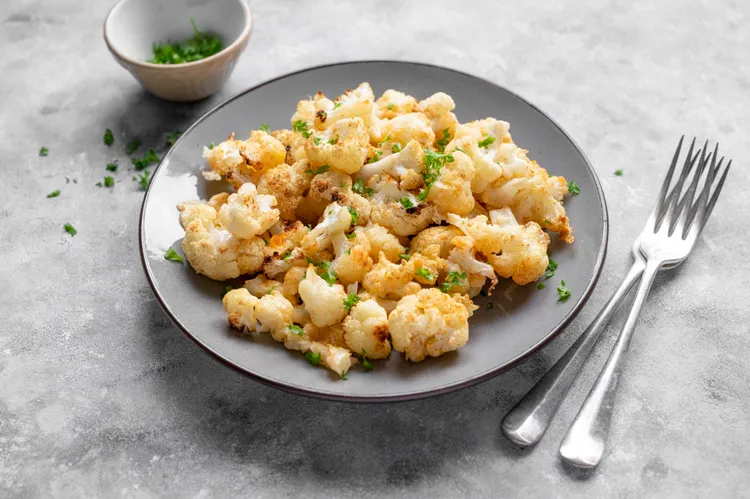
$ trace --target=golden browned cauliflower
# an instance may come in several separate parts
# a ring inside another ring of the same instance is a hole
[[[410,245],[410,253],[416,253],[425,251],[429,246],[436,245],[439,247],[439,251],[438,256],[443,259],[447,258],[450,252],[454,247],[452,240],[456,237],[464,234],[459,228],[449,225],[447,226],[436,226],[423,230],[412,239]]]
[[[374,297],[385,298],[400,298],[406,295],[416,293],[422,288],[417,282],[413,282],[416,276],[413,271],[413,267],[409,262],[403,261],[399,264],[391,263],[381,251],[378,261],[364,277],[362,283],[365,290]]]
[[[413,113],[402,114],[384,122],[380,128],[382,138],[390,137],[389,142],[403,145],[408,144],[411,140],[415,140],[425,147],[431,147],[435,141],[435,134],[430,125],[430,121],[424,113]]]
[[[385,255],[386,259],[394,263],[400,261],[400,255],[406,252],[405,247],[401,245],[398,238],[389,232],[385,227],[375,224],[370,224],[364,228],[363,232],[369,243],[370,251],[370,256],[374,261],[378,258],[381,252]]]
[[[342,234],[348,230],[352,223],[353,219],[352,215],[348,209],[335,203],[331,203],[326,209],[322,221],[309,233],[302,239],[301,245],[307,255],[313,256],[326,249],[331,245],[333,236],[337,234]]]
[[[339,322],[346,316],[347,311],[344,305],[344,301],[347,295],[342,285],[338,284],[329,284],[317,274],[314,267],[310,265],[307,270],[305,279],[299,283],[298,290],[306,309],[309,313],[313,324],[319,327],[328,326]]]
[[[274,196],[281,218],[285,220],[296,220],[296,211],[301,199],[310,186],[310,175],[306,173],[309,167],[307,160],[303,159],[291,165],[283,164],[267,171],[261,176],[257,186],[257,191],[261,194]]]
[[[472,182],[475,175],[475,168],[473,163],[467,155],[459,151],[454,151],[453,155],[454,161],[446,163],[441,169],[438,179],[431,186],[425,201],[434,203],[442,214],[453,213],[465,216],[473,210],[475,201],[472,189]]]
[[[386,312],[373,298],[359,302],[353,307],[343,323],[346,346],[353,352],[372,359],[378,359],[387,358],[391,352],[391,345],[389,341],[388,324],[388,317]]]
[[[272,132],[272,136],[278,140],[284,147],[286,152],[285,159],[285,164],[292,165],[300,161],[307,159],[304,148],[306,141],[305,137],[299,133],[287,129],[283,129]]]
[[[549,236],[543,232],[538,224],[531,222],[521,225],[517,223],[510,209],[506,208],[501,210],[494,210],[489,214],[493,224],[501,225],[504,230],[502,238],[502,253],[497,255],[488,255],[488,261],[499,275],[506,278],[512,277],[513,281],[520,285],[524,285],[537,280],[543,275],[549,263],[547,252],[549,241]]]
[[[247,289],[243,288],[229,290],[222,299],[224,308],[228,315],[228,319],[231,326],[239,330],[252,332],[256,330],[256,326],[255,307],[260,300],[251,294]]]
[[[249,291],[254,297],[261,298],[267,294],[271,293],[276,290],[281,291],[284,284],[274,279],[269,279],[262,275],[258,275],[252,279],[245,281],[243,288]]]
[[[353,185],[351,177],[345,174],[334,171],[328,171],[314,176],[311,183],[308,196],[313,202],[327,205],[332,202],[336,202],[340,205],[350,208],[356,215],[356,224],[361,225],[366,225],[369,220],[371,208],[370,203],[365,197],[353,191],[352,186]]]
[[[379,118],[386,118],[391,119],[401,114],[411,113],[417,107],[417,101],[415,98],[397,90],[387,89],[376,102],[376,113]]]
[[[261,130],[252,131],[250,137],[247,141],[234,140],[234,136],[210,149],[205,147],[203,154],[207,161],[212,172],[217,175],[223,176],[237,189],[247,182],[256,183],[261,175],[267,170],[283,163],[286,157],[285,147],[276,139],[269,134]],[[211,179],[218,179],[214,175]]]
[[[448,95],[442,92],[438,92],[419,102],[417,109],[425,114],[430,119],[430,125],[436,136],[436,141],[435,145],[436,149],[441,150],[448,144],[451,138],[455,135],[455,131],[458,124],[457,118],[451,111],[455,108],[455,104],[452,98]]]
[[[372,188],[374,193],[370,201],[371,208],[370,217],[371,221],[386,228],[397,236],[406,236],[413,235],[426,228],[437,219],[437,211],[435,205],[421,203],[415,194],[409,191],[405,191],[400,188],[397,179],[386,174],[375,174],[368,183],[368,187]]]
[[[311,168],[315,170],[327,165],[336,170],[349,174],[354,173],[360,169],[368,156],[370,148],[369,135],[364,121],[360,118],[347,118],[335,122],[329,129],[324,132],[313,134],[304,146]]]
[[[361,281],[366,273],[373,266],[373,259],[369,256],[370,250],[370,246],[368,240],[362,231],[356,231],[351,234],[352,238],[342,233],[338,233],[333,236],[332,241],[336,257],[331,264],[331,268],[334,272],[340,282],[346,285]]]
[[[221,225],[234,235],[244,239],[249,239],[265,232],[279,220],[279,210],[275,208],[276,200],[274,196],[258,194],[255,185],[251,183],[245,183],[239,188],[238,192],[229,196],[226,204],[222,205],[218,215]]]
[[[464,346],[469,339],[468,319],[476,307],[468,300],[460,300],[435,288],[430,288],[402,298],[394,311],[389,314],[388,325],[394,350],[405,353],[406,359],[419,363],[428,356],[437,357],[447,352],[454,351]]]

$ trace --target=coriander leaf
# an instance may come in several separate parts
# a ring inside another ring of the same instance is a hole
[[[308,131],[308,126],[306,122],[301,120],[297,120],[293,122],[293,130],[302,134],[305,138],[309,138],[312,133],[312,132]]]
[[[368,360],[365,349],[363,349],[361,354],[362,358],[362,365],[365,371],[371,371],[374,367],[372,363]]]
[[[215,146],[216,145],[212,142],[211,142],[208,147],[209,150],[212,150]]]
[[[402,146],[400,144],[396,143],[397,144],[393,144],[392,148],[392,152],[395,153],[397,153],[401,151],[402,150]]]
[[[127,145],[126,149],[127,155],[131,155],[137,151],[140,146],[141,146],[142,142],[139,138],[135,138]]]
[[[543,283],[538,283],[537,288],[538,289],[540,290],[545,288],[547,286]]]
[[[327,165],[324,165],[314,171],[311,169],[304,170],[306,174],[311,174],[318,175],[323,173],[329,170],[331,166]]]
[[[344,380],[348,380],[348,371],[345,371],[340,374],[340,379],[346,381]]]
[[[494,308],[494,304],[490,302],[488,304],[487,302],[487,307],[485,308],[489,309],[493,309]]]
[[[319,353],[315,353],[311,351],[308,351],[304,354],[306,359],[311,365],[316,366],[321,362],[321,356]]]
[[[290,324],[287,326],[290,332],[299,336],[303,336],[304,334],[304,329],[300,326],[296,324]]]
[[[346,234],[347,239],[352,239],[356,237],[356,233],[355,232],[351,232],[351,233]]]
[[[104,179],[104,186],[107,187],[113,187],[115,183],[115,181],[113,177],[109,176],[105,176]]]
[[[398,257],[408,262],[411,256],[408,252],[409,251],[408,248],[404,254],[399,254]]]
[[[459,147],[455,147],[454,150],[454,152],[457,151],[461,152],[465,154],[466,154],[464,150]]]
[[[546,279],[548,279],[554,276],[555,272],[558,267],[558,266],[557,262],[550,258],[549,257],[549,261],[548,266],[544,274]]]
[[[572,195],[577,195],[580,193],[580,189],[576,182],[575,181],[571,181],[568,185],[568,192]]]
[[[53,191],[46,195],[47,198],[52,198],[57,197],[61,194],[61,190],[58,189],[58,190]]]
[[[562,280],[561,285],[557,287],[558,301],[563,302],[567,300],[570,297],[571,293],[569,289],[567,287],[564,280]]]
[[[352,225],[356,225],[357,224],[359,215],[358,212],[351,207],[347,206],[347,208],[351,216],[351,221]]]
[[[144,174],[138,175],[133,177],[133,181],[139,182],[140,186],[143,191],[146,191],[150,181],[150,174],[149,170],[146,169],[143,173]]]
[[[145,168],[150,165],[158,163],[160,159],[153,149],[148,149],[148,150],[143,157],[139,159],[134,157],[130,159],[136,170],[141,170]]]
[[[379,147],[382,147],[383,144],[387,142],[391,139],[391,135],[389,133],[384,139],[377,143],[378,148]]]
[[[446,277],[444,281],[440,286],[441,291],[447,293],[455,286],[460,285],[462,280],[467,280],[467,274],[462,272],[453,271],[449,273]]]
[[[103,138],[104,143],[108,146],[111,146],[114,142],[114,137],[111,129],[106,128]]]
[[[48,156],[49,150],[47,147],[42,146],[39,151],[39,155],[42,156]]]
[[[234,289],[233,286],[229,285],[227,285],[221,295],[222,300],[226,294],[230,291]]]
[[[74,237],[77,233],[77,231],[71,224],[67,223],[65,224],[64,225],[64,230],[69,234]]]
[[[354,293],[349,293],[348,295],[343,301],[346,310],[350,310],[359,302],[361,298],[357,295]]]
[[[378,162],[382,154],[382,151],[376,150],[373,155],[367,162],[370,163]]]
[[[271,132],[271,131],[268,124],[267,123],[263,123],[260,127],[259,129],[265,132],[270,134]]]
[[[544,219],[543,222],[544,225],[549,225],[551,224],[550,220],[546,219]]]
[[[623,176],[623,170],[621,169],[619,169],[614,172],[616,176]]]
[[[320,145],[322,139],[320,137],[316,136],[314,136],[313,139],[313,143],[316,145]]]
[[[448,128],[447,128],[442,131],[443,137],[437,141],[436,144],[438,151],[443,152],[445,148],[449,142],[451,137],[451,135]]]
[[[154,43],[152,47],[153,55],[147,62],[158,64],[180,64],[195,61],[209,57],[221,51],[223,47],[221,39],[215,35],[200,32],[191,16],[191,23],[193,27],[193,37],[182,42],[176,42]]]
[[[172,247],[168,248],[163,257],[167,260],[175,262],[184,263],[184,260]]]
[[[481,141],[477,143],[478,147],[482,148],[486,148],[496,141],[496,138],[491,136],[487,136]]]
[[[352,189],[355,193],[368,197],[375,193],[373,189],[365,186],[363,180],[360,178],[353,182]]]
[[[389,103],[387,106],[387,109],[390,111],[392,111],[394,107],[394,104],[393,103]]]
[[[282,260],[284,261],[288,260],[291,256],[292,253],[291,250],[287,250],[285,254],[282,256]]]
[[[175,132],[170,133],[167,138],[167,144],[170,146],[174,145],[174,144],[177,140],[181,134],[183,132],[177,131],[173,131]]]
[[[425,168],[423,174],[423,180],[425,184],[425,188],[422,189],[417,197],[419,201],[424,201],[428,195],[430,188],[435,181],[439,178],[441,169],[446,163],[450,163],[454,161],[453,155],[436,152],[426,148],[425,155]]]
[[[412,208],[414,207],[414,203],[407,197],[403,197],[399,199],[400,204],[406,209]]]
[[[334,145],[335,145],[336,141],[336,139],[332,138],[330,138],[327,142],[327,144]]]
[[[112,162],[107,164],[106,167],[107,170],[113,172],[117,171],[118,167],[118,160],[116,160]]]
[[[340,102],[336,102],[334,105],[333,110],[335,110],[343,104]]]
[[[433,273],[428,269],[419,267],[415,272],[416,275],[423,278],[424,279],[429,281],[433,281],[434,277]]]
[[[322,261],[316,266],[324,270],[319,276],[327,282],[330,287],[336,282],[337,277],[334,271],[330,267],[330,262]]]

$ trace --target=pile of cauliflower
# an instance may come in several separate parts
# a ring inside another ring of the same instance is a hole
[[[452,98],[441,91],[421,101],[396,90],[387,90],[377,101],[368,82],[332,100],[321,93],[299,102],[290,129],[270,131],[267,126],[251,132],[248,140],[229,139],[203,151],[210,168],[202,174],[209,181],[227,180],[236,192],[219,194],[204,202],[186,202],[178,206],[185,233],[182,248],[194,271],[220,281],[249,275],[242,288],[229,290],[222,299],[230,324],[241,331],[270,333],[274,340],[303,353],[310,363],[323,365],[343,377],[357,361],[369,370],[370,360],[387,358],[393,349],[415,362],[462,348],[469,339],[468,319],[477,308],[470,299],[486,288],[489,293],[502,276],[522,286],[541,278],[548,266],[549,230],[569,244],[574,238],[562,201],[568,186],[563,177],[552,177],[511,140],[508,123],[491,118],[460,124],[456,118]]]

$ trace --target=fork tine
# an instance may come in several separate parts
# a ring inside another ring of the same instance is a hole
[[[689,154],[683,166],[680,176],[671,191],[667,197],[666,206],[663,216],[654,230],[659,230],[664,224],[670,230],[676,216],[680,213],[676,211],[684,182],[692,169],[698,157],[702,155],[703,150],[699,149],[692,158]]]
[[[702,230],[711,214],[720,194],[731,166],[733,160],[730,160],[727,165],[720,179],[715,188],[708,204],[698,202],[694,208],[694,212],[693,216],[695,221],[690,227],[687,237],[697,238],[698,235]],[[704,191],[710,190],[711,185],[707,184],[704,189]]]
[[[669,236],[677,230],[684,235],[686,227],[689,227],[688,220],[692,220],[691,216],[694,199],[698,184],[702,177],[703,172],[706,166],[711,159],[714,153],[708,153],[708,157],[706,154],[708,144],[707,142],[702,150],[700,161],[686,192],[679,200],[675,212],[675,219],[671,224]],[[705,185],[710,187],[711,183],[708,178]],[[700,192],[702,194],[705,189]]]
[[[675,168],[680,155],[681,150],[685,136],[683,135],[680,139],[678,145],[674,154],[668,171],[663,183],[655,205],[648,219],[647,225],[655,226],[660,214],[662,210]],[[690,146],[688,153],[688,158],[692,153],[695,142],[695,137]]]
[[[718,165],[716,160],[718,156],[718,142],[712,154],[711,163],[708,169],[708,172],[705,184],[707,186],[713,186],[716,176],[723,163],[725,158],[722,156],[718,163]],[[706,189],[704,188],[699,195],[695,205],[706,202],[710,194],[710,189]],[[686,227],[689,228],[693,222],[696,210],[691,207],[689,217],[686,223]],[[699,220],[699,223],[703,224],[707,216],[703,220]],[[710,214],[710,210],[706,213]]]

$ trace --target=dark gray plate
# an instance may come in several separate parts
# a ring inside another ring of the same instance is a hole
[[[605,256],[608,233],[607,209],[600,183],[588,160],[570,137],[543,112],[513,93],[490,82],[449,69],[414,63],[374,61],[321,66],[284,76],[248,90],[215,107],[188,129],[164,158],[153,177],[142,207],[140,234],[142,258],[148,279],[161,305],[177,326],[199,345],[227,365],[272,386],[307,395],[332,399],[367,402],[405,400],[445,393],[490,378],[536,350],[562,330],[579,311],[595,287]],[[226,285],[198,275],[188,266],[166,261],[162,255],[172,245],[179,253],[183,234],[175,205],[182,201],[207,197],[214,193],[198,172],[205,167],[201,155],[203,145],[220,142],[232,131],[242,137],[265,122],[274,128],[287,128],[298,101],[320,90],[333,97],[363,81],[369,81],[377,95],[389,88],[399,89],[420,99],[440,90],[449,94],[455,101],[460,122],[492,116],[510,122],[513,139],[550,172],[576,181],[582,192],[565,203],[577,239],[573,245],[558,243],[554,237],[549,250],[560,267],[542,291],[533,284],[522,288],[508,281],[500,284],[490,298],[479,299],[480,308],[470,322],[470,340],[462,350],[417,364],[405,361],[396,351],[388,360],[376,362],[373,373],[354,368],[346,382],[323,368],[312,368],[298,352],[290,352],[264,334],[253,340],[231,332],[219,297]],[[555,289],[563,278],[573,294],[566,303],[558,303]]]

